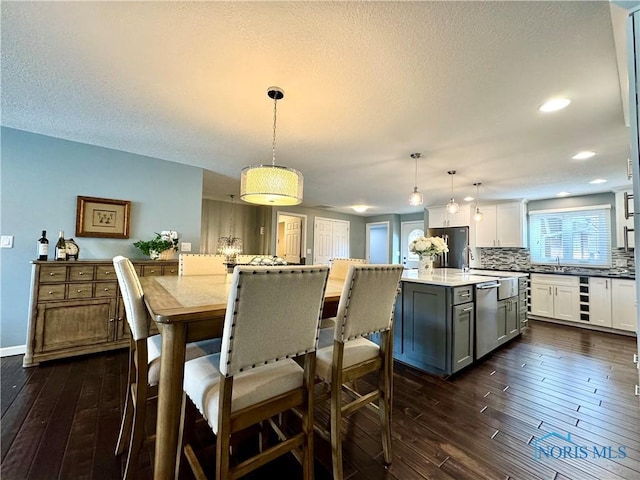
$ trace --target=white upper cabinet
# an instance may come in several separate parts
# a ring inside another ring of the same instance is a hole
[[[461,205],[457,214],[451,214],[446,211],[445,207],[428,207],[428,227],[431,228],[452,227],[463,226],[470,226],[471,216],[471,208],[469,204]]]
[[[622,191],[615,192],[615,202],[616,210],[615,214],[616,224],[616,231],[617,247],[621,248],[625,247],[625,233],[627,237],[627,248],[634,248],[635,245],[633,231],[629,232],[625,231],[625,227],[632,230],[634,221],[633,216],[633,199],[626,197],[632,194],[632,189]]]
[[[476,247],[508,247],[521,248],[526,247],[527,243],[526,232],[526,208],[523,202],[510,202],[501,204],[487,205],[481,205],[480,209],[483,214],[483,220],[476,225]]]

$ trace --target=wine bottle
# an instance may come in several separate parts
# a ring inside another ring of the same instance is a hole
[[[64,232],[61,230],[59,233],[59,237],[55,247],[55,260],[63,261],[68,259],[67,258],[66,246],[64,238]]]
[[[48,250],[49,242],[46,236],[46,231],[43,229],[41,238],[38,241],[37,249],[38,255],[38,260],[48,260]]]

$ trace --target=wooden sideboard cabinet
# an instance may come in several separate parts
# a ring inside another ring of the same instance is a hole
[[[129,329],[126,323],[125,311],[111,260],[82,260],[78,261],[33,261],[29,321],[25,355],[22,366],[34,366],[44,361],[126,347],[129,343]],[[132,261],[139,276],[160,275],[178,275],[178,261]]]

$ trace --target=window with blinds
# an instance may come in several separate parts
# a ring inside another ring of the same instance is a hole
[[[610,205],[595,206],[548,210],[530,211],[529,216],[531,264],[554,264],[580,266],[605,267],[611,267],[611,224]]]

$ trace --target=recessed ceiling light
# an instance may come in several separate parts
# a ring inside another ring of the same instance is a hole
[[[592,151],[583,151],[579,152],[570,158],[577,160],[582,160],[587,159],[593,157],[596,153]]]
[[[474,200],[474,197],[468,196],[466,198],[465,196],[463,200],[466,202],[470,202]]]
[[[359,213],[363,213],[367,211],[370,207],[367,205],[354,205],[349,208],[352,208],[355,212]]]
[[[561,197],[565,197],[570,195],[570,192],[562,191],[564,192],[560,192],[556,194],[556,196]]]
[[[608,181],[605,179],[597,178],[599,179],[595,179],[589,182],[591,184],[600,184],[605,183]]]
[[[539,111],[544,112],[552,112],[563,109],[568,106],[572,102],[568,99],[564,98],[557,98],[549,100],[539,107]]]

